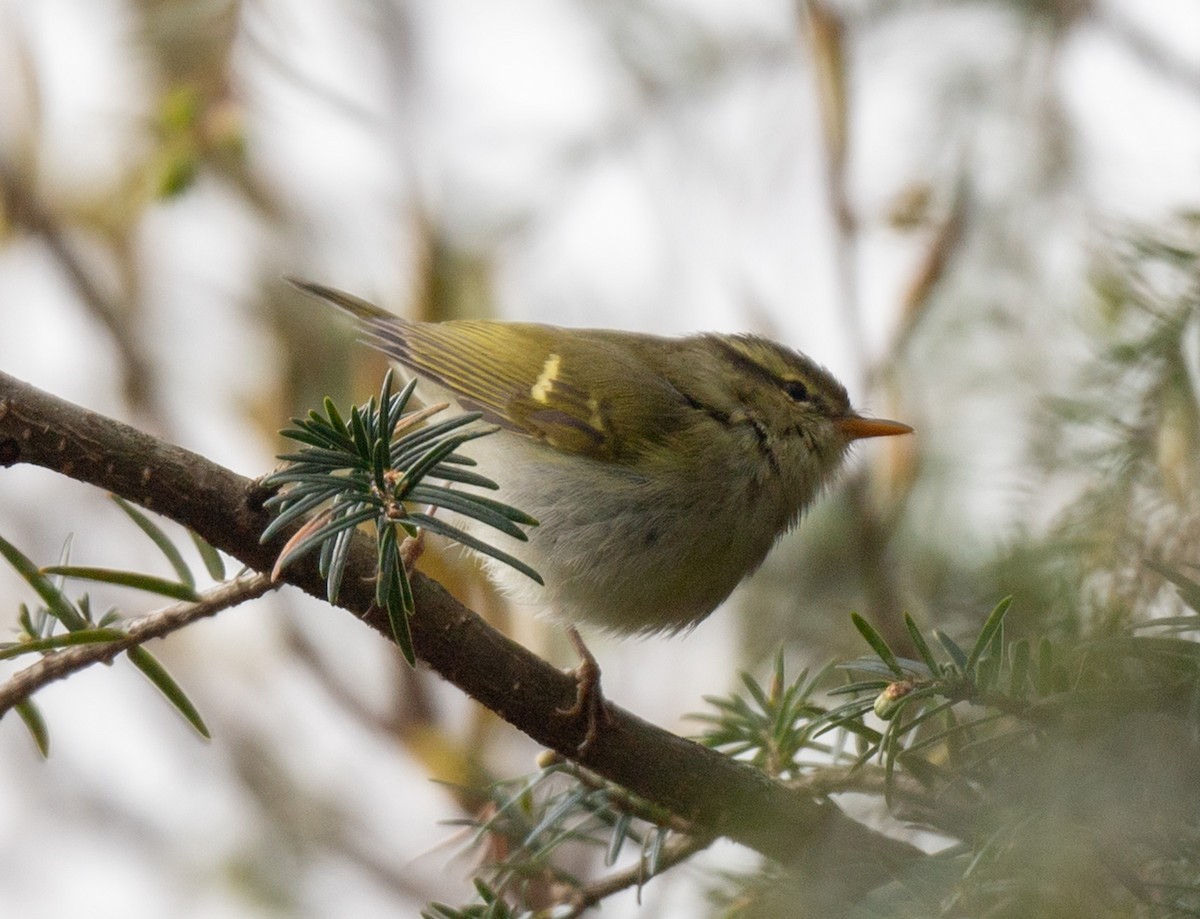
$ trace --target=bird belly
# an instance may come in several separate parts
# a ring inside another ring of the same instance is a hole
[[[613,464],[563,454],[528,438],[502,432],[471,443],[469,452],[479,463],[479,471],[500,483],[499,499],[539,519],[540,525],[529,530],[526,544],[474,522],[461,521],[475,535],[534,567],[546,582],[543,588],[504,564],[488,559],[489,572],[508,594],[548,615],[573,622],[586,622],[620,633],[676,632],[701,622],[761,562],[789,520],[784,507],[765,507],[760,521],[744,495],[729,495],[728,487],[673,475],[668,480]]]

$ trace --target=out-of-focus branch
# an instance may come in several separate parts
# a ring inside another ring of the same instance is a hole
[[[1147,67],[1195,94],[1200,94],[1200,66],[1157,42],[1123,13],[1117,5],[1101,3],[1088,3],[1087,14],[1110,32],[1134,55]]]
[[[129,314],[104,291],[72,246],[59,223],[10,163],[0,157],[0,199],[5,214],[16,225],[40,239],[58,263],[82,303],[110,333],[114,345],[121,356],[124,392],[133,406],[153,411],[155,387],[152,363],[139,346],[136,331],[132,326]]]
[[[725,835],[778,860],[799,863],[834,886],[844,898],[876,887],[920,855],[917,850],[850,820],[830,802],[795,793],[752,768],[662,730],[613,705],[611,718],[584,753],[577,751],[588,726],[560,714],[575,701],[576,681],[494,630],[432,580],[414,572],[412,580],[416,611],[410,623],[417,656],[455,685],[542,744],[715,835]],[[208,542],[261,573],[271,570],[287,533],[265,546],[258,539],[270,517],[261,504],[268,495],[260,486],[193,453],[49,395],[0,372],[0,467],[29,462],[104,488],[193,529]],[[374,550],[364,535],[352,546],[340,602],[386,638],[392,633],[385,612],[373,606]],[[322,599],[326,589],[313,561],[287,567],[282,579]]]
[[[850,152],[847,37],[845,23],[840,14],[818,0],[803,0],[802,8],[807,26],[806,36],[814,70],[826,164],[826,187],[837,239],[835,254],[840,297],[839,310],[846,331],[848,344],[853,349],[858,366],[865,369],[867,360],[858,283],[858,224],[848,189],[847,175]]]
[[[953,256],[961,250],[965,232],[971,196],[969,183],[965,173],[959,179],[947,214],[936,227],[922,259],[917,266],[900,304],[900,322],[889,352],[895,356],[903,353],[919,325],[927,314],[933,293],[945,276]]]

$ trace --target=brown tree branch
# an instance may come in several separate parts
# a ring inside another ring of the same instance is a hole
[[[833,803],[794,792],[752,768],[658,728],[613,705],[612,716],[583,755],[576,752],[587,726],[558,713],[575,702],[576,681],[494,630],[432,580],[415,572],[412,578],[416,609],[410,625],[417,656],[435,671],[538,742],[715,835],[726,836],[777,860],[802,865],[805,873],[832,886],[829,894],[846,903],[858,892],[873,889],[920,855],[919,851],[849,819]],[[190,528],[212,544],[258,572],[270,572],[287,534],[264,546],[258,539],[270,517],[261,504],[269,493],[255,483],[200,456],[62,400],[0,372],[0,467],[29,462],[108,490]],[[390,641],[387,614],[373,606],[374,551],[365,537],[353,547],[339,602]],[[326,588],[312,561],[286,568],[283,580],[323,599]]]

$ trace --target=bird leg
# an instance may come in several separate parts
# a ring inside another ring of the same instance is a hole
[[[416,536],[406,537],[400,546],[399,551],[400,558],[407,572],[411,572],[424,551],[425,547],[425,533],[424,529],[418,529]]]
[[[574,719],[586,717],[587,728],[583,739],[575,750],[580,755],[586,754],[598,736],[600,726],[610,724],[612,719],[601,689],[601,670],[595,658],[585,644],[574,626],[569,626],[567,632],[568,637],[580,658],[580,664],[572,671],[577,683],[576,701],[570,708],[556,710],[562,716]]]

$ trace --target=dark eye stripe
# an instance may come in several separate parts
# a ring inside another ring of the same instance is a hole
[[[849,410],[849,401],[844,387],[823,368],[804,355],[767,340],[751,336],[724,336],[715,335],[707,337],[723,354],[730,364],[793,399],[828,414],[842,414]],[[760,360],[765,360],[777,370],[764,365]]]

